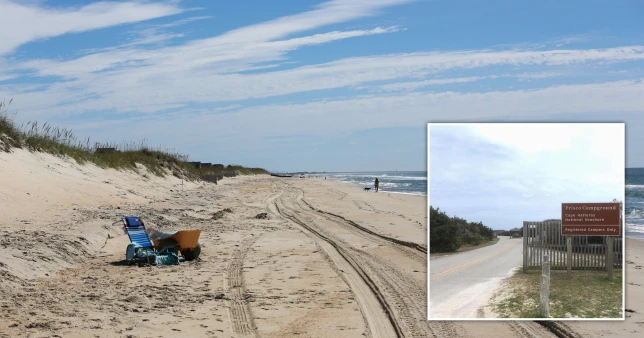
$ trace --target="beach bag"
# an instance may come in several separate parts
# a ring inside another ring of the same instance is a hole
[[[157,253],[156,255],[155,262],[156,265],[178,265],[179,263],[179,259],[178,255],[172,252],[165,252],[161,253]]]

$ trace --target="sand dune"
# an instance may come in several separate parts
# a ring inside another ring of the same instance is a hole
[[[531,322],[426,322],[426,197],[366,192],[344,184],[321,179],[278,178],[266,176],[227,178],[219,184],[184,182],[174,177],[159,178],[140,168],[139,173],[101,169],[92,165],[80,165],[53,156],[17,150],[12,153],[0,153],[0,229],[2,233],[0,251],[0,336],[121,337],[246,337],[492,337],[553,336],[543,327]],[[123,215],[139,215],[159,230],[202,229],[202,259],[173,266],[141,267],[122,265],[128,239],[114,223]],[[590,336],[605,334],[600,330],[637,336],[639,310],[636,303],[626,302],[635,311],[628,322],[596,326],[568,322],[569,327]],[[628,256],[628,278],[639,272],[640,258]],[[627,295],[638,290],[631,285]],[[267,218],[254,217],[266,212]]]

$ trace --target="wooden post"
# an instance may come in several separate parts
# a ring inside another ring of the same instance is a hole
[[[549,318],[549,296],[550,274],[550,263],[549,258],[547,254],[543,255],[542,272],[541,278],[540,299],[540,311],[541,317],[545,318]]]
[[[526,222],[524,220],[523,229],[523,271],[527,273],[527,267],[528,261],[527,257],[528,253],[528,241],[527,243],[528,238],[528,234]]]
[[[572,237],[570,236],[566,236],[567,246],[567,279],[569,280],[571,279],[572,261]]]
[[[614,280],[613,268],[614,266],[614,254],[613,249],[614,237],[610,236],[607,236],[606,262],[607,272],[608,270],[608,276],[609,280]]]

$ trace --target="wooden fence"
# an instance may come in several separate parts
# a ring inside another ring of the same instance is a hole
[[[566,237],[571,237],[572,243],[572,270],[606,270],[606,252],[608,248],[606,236],[561,236],[561,221],[546,221],[544,222],[524,222],[523,231],[523,271],[530,269],[541,269],[544,254],[548,254],[550,262],[550,268],[554,270],[567,270],[567,254],[568,256]],[[615,237],[613,242],[614,262],[613,267],[620,270],[623,265],[622,237]]]

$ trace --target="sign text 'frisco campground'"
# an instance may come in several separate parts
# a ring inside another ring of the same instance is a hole
[[[612,236],[620,236],[620,203],[562,203],[562,235],[566,236],[573,235]]]

